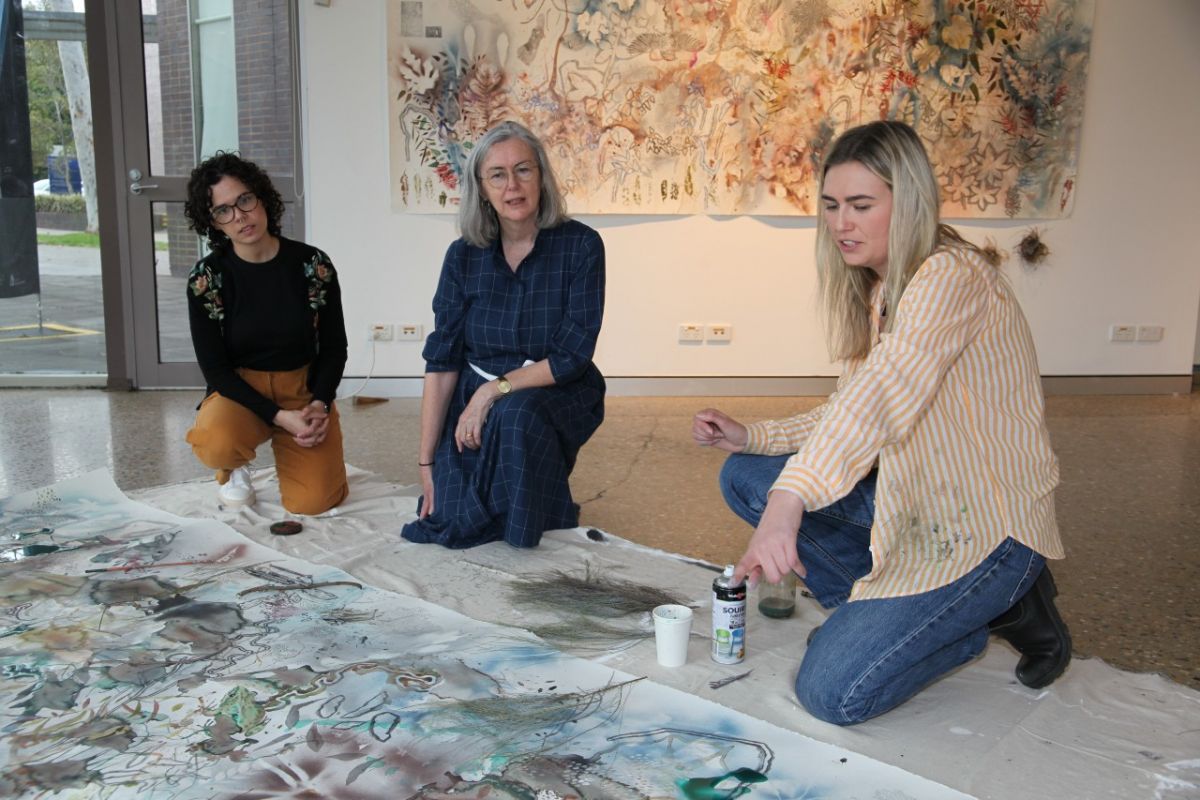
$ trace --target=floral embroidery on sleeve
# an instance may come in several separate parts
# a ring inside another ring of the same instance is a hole
[[[332,282],[335,276],[335,271],[327,256],[318,250],[305,265],[305,274],[309,281],[308,290],[308,304],[314,312],[326,304],[327,285]]]
[[[224,317],[223,300],[220,293],[222,285],[222,274],[203,261],[199,261],[191,272],[188,279],[188,285],[193,295],[201,299],[202,304],[210,319],[222,322]]]

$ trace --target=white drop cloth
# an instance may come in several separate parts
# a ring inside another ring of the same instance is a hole
[[[672,555],[635,545],[606,532],[603,543],[588,539],[585,528],[549,532],[536,550],[518,550],[500,542],[464,551],[408,543],[399,537],[400,525],[414,517],[418,489],[388,483],[373,474],[350,468],[350,499],[334,512],[318,517],[291,517],[281,507],[273,470],[259,470],[252,479],[259,498],[256,507],[234,512],[218,508],[215,483],[208,479],[132,492],[134,498],[178,515],[216,518],[258,542],[309,561],[333,565],[374,586],[419,597],[481,620],[504,624],[533,623],[510,605],[506,588],[509,579],[558,569],[581,570],[587,563],[614,576],[671,591],[698,605],[687,665],[670,670],[657,665],[652,638],[602,658],[609,665],[697,695],[783,727],[867,755],[980,798],[1129,799],[1181,800],[1200,797],[1200,693],[1156,675],[1121,672],[1096,659],[1074,660],[1064,677],[1047,690],[1031,691],[1014,681],[1015,651],[994,639],[984,657],[932,686],[901,707],[873,721],[847,729],[813,720],[795,701],[791,687],[807,633],[824,615],[813,600],[799,599],[796,617],[778,622],[748,612],[747,657],[743,665],[719,666],[708,658],[709,594],[714,572]],[[305,530],[294,537],[272,536],[267,527],[284,518],[301,519]],[[713,691],[708,682],[748,670],[753,675]]]

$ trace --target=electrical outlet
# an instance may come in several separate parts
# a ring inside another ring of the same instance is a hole
[[[1129,324],[1112,324],[1109,329],[1109,342],[1132,342],[1136,340],[1137,336],[1137,326]]]
[[[695,323],[681,323],[678,327],[678,339],[680,343],[693,342],[700,342],[704,341],[705,329],[703,325]]]
[[[368,339],[371,341],[392,341],[394,338],[394,329],[392,324],[388,323],[374,323],[369,325],[368,332]]]
[[[398,323],[396,326],[396,340],[401,341],[420,341],[423,337],[423,325],[415,323]]]
[[[1136,340],[1140,342],[1157,342],[1162,341],[1165,329],[1163,325],[1137,325]]]
[[[718,323],[718,324],[708,324],[705,329],[705,339],[709,342],[720,342],[724,343],[731,342],[732,338],[732,325]]]

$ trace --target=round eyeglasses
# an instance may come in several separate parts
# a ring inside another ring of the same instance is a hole
[[[503,189],[509,184],[510,174],[520,183],[527,183],[535,179],[537,172],[537,165],[531,162],[524,162],[515,166],[511,172],[499,167],[491,170],[486,174],[485,179],[489,186],[495,189]]]
[[[233,205],[225,204],[212,208],[210,213],[213,221],[219,224],[227,224],[234,218],[235,208],[245,213],[252,211],[258,206],[259,200],[256,194],[252,192],[245,192],[238,197]]]

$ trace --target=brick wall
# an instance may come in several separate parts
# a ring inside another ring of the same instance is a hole
[[[294,172],[292,89],[287,0],[238,0],[233,5],[233,21],[237,67],[237,94],[239,151],[245,158],[255,161],[273,177],[291,177]],[[168,174],[188,175],[196,160],[192,103],[193,86],[190,61],[188,0],[158,0],[159,55],[163,110],[164,160]],[[182,206],[171,205],[167,227],[172,275],[186,274],[198,257],[197,242],[182,215]],[[284,234],[292,233],[292,213],[286,214],[283,223]]]
[[[238,59],[238,75],[239,141],[242,154],[257,163],[273,177],[293,177],[295,169],[292,123],[293,107],[287,0],[238,0],[234,6],[235,47]],[[292,213],[287,213],[282,223],[284,235],[294,235]]]
[[[290,78],[287,4],[285,0],[242,0],[235,5],[235,45],[238,56],[238,73],[239,140],[243,153],[273,175],[291,176],[293,172],[292,125],[292,82]]]
[[[193,87],[190,58],[189,0],[158,0],[157,8],[158,58],[162,111],[164,167],[167,175],[188,175],[195,166],[195,128],[192,110]],[[168,234],[170,271],[173,276],[186,275],[199,256],[196,236],[188,227],[182,211],[182,203],[167,204],[166,230]],[[155,203],[155,211],[161,211],[163,206]],[[156,219],[155,229],[161,228]]]

